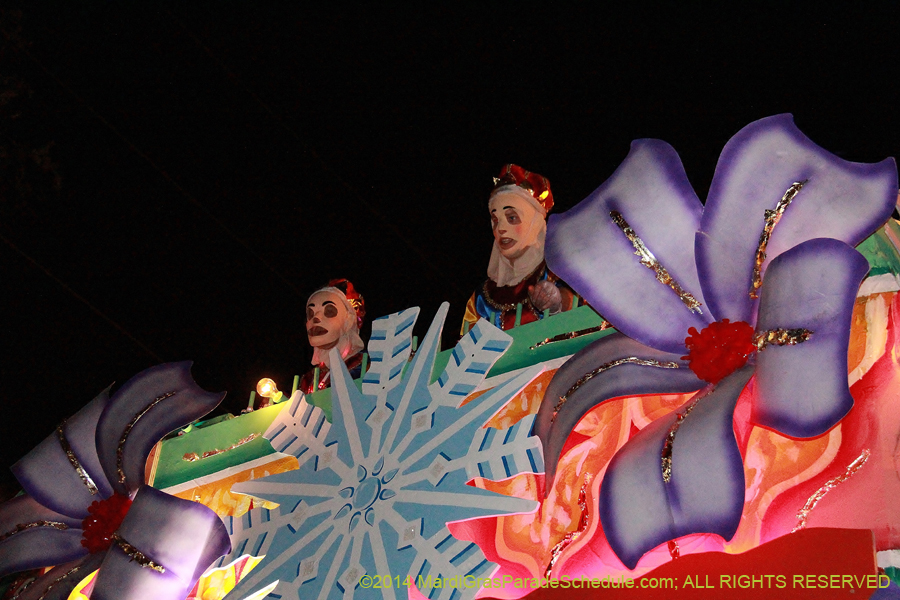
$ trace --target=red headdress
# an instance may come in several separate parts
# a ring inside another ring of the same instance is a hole
[[[366,312],[364,297],[359,293],[348,279],[343,278],[335,279],[328,282],[328,287],[332,287],[337,289],[343,293],[347,300],[353,308],[357,316],[357,325],[361,329]]]
[[[494,178],[494,191],[504,186],[514,185],[524,190],[537,204],[543,211],[544,216],[551,211],[554,203],[549,181],[539,174],[533,173],[513,164],[507,164],[502,168],[499,176]]]

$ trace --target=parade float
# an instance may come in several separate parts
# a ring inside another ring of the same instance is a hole
[[[330,387],[303,394],[299,377],[282,393],[273,381],[260,387],[273,404],[232,418],[197,421],[222,398],[195,387],[186,364],[155,366],[108,397],[104,392],[13,468],[26,493],[5,505],[1,511],[0,563],[4,573],[56,566],[44,575],[20,578],[9,589],[9,598],[323,598],[492,598],[594,597],[893,597],[900,563],[898,366],[900,226],[891,216],[897,201],[897,173],[893,159],[871,165],[846,162],[817,147],[783,115],[751,123],[725,145],[705,204],[696,198],[674,149],[659,140],[638,140],[618,170],[582,203],[547,222],[546,264],[588,304],[522,324],[520,305],[506,332],[479,318],[452,349],[439,348],[447,306],[438,307],[421,343],[411,335],[421,309],[412,308],[376,319],[355,380],[335,349],[330,357]]]

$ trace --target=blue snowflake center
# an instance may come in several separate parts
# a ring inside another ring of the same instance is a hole
[[[340,490],[339,495],[348,501],[337,512],[334,516],[335,520],[341,519],[349,515],[349,529],[351,533],[363,520],[370,525],[374,525],[376,518],[374,506],[377,500],[387,500],[395,496],[396,492],[386,487],[397,473],[398,469],[393,469],[386,473],[382,473],[384,466],[384,458],[380,457],[371,468],[371,475],[369,469],[362,465],[357,466],[356,480]]]
[[[382,484],[378,477],[370,476],[363,480],[357,488],[353,504],[353,508],[359,510],[370,507],[376,500],[381,489]]]

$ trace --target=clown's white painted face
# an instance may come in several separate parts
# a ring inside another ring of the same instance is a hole
[[[306,310],[306,325],[309,343],[314,347],[328,350],[335,346],[342,335],[342,325],[347,321],[347,310],[343,302],[335,293],[327,291],[320,291],[315,293],[310,298]]]
[[[501,255],[510,260],[514,260],[522,255],[533,241],[531,233],[535,218],[544,218],[538,212],[536,208],[526,200],[513,193],[500,192],[492,196],[489,203],[489,208],[494,238]]]

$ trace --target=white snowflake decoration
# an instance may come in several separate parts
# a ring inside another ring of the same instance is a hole
[[[465,485],[472,476],[502,479],[523,472],[542,472],[540,441],[529,435],[533,416],[504,431],[481,427],[505,404],[541,372],[540,366],[529,369],[460,407],[460,403],[481,384],[491,367],[510,346],[511,337],[481,319],[456,346],[446,368],[434,383],[429,383],[448,305],[442,304],[413,361],[409,362],[411,334],[419,309],[413,308],[375,320],[369,347],[371,366],[358,389],[335,352],[330,363],[342,366],[332,373],[333,424],[329,424],[321,410],[308,404],[302,394],[296,394],[265,434],[276,450],[298,457],[299,469],[235,485],[233,490],[280,504],[276,510],[255,509],[240,518],[226,520],[235,550],[219,562],[224,564],[243,553],[266,557],[226,598],[242,600],[255,591],[266,599],[406,598],[410,581],[489,576],[495,567],[475,544],[453,538],[446,523],[477,517],[532,512],[538,504]],[[428,597],[444,600],[474,597],[476,587],[420,589]],[[274,589],[258,591],[278,581]]]

